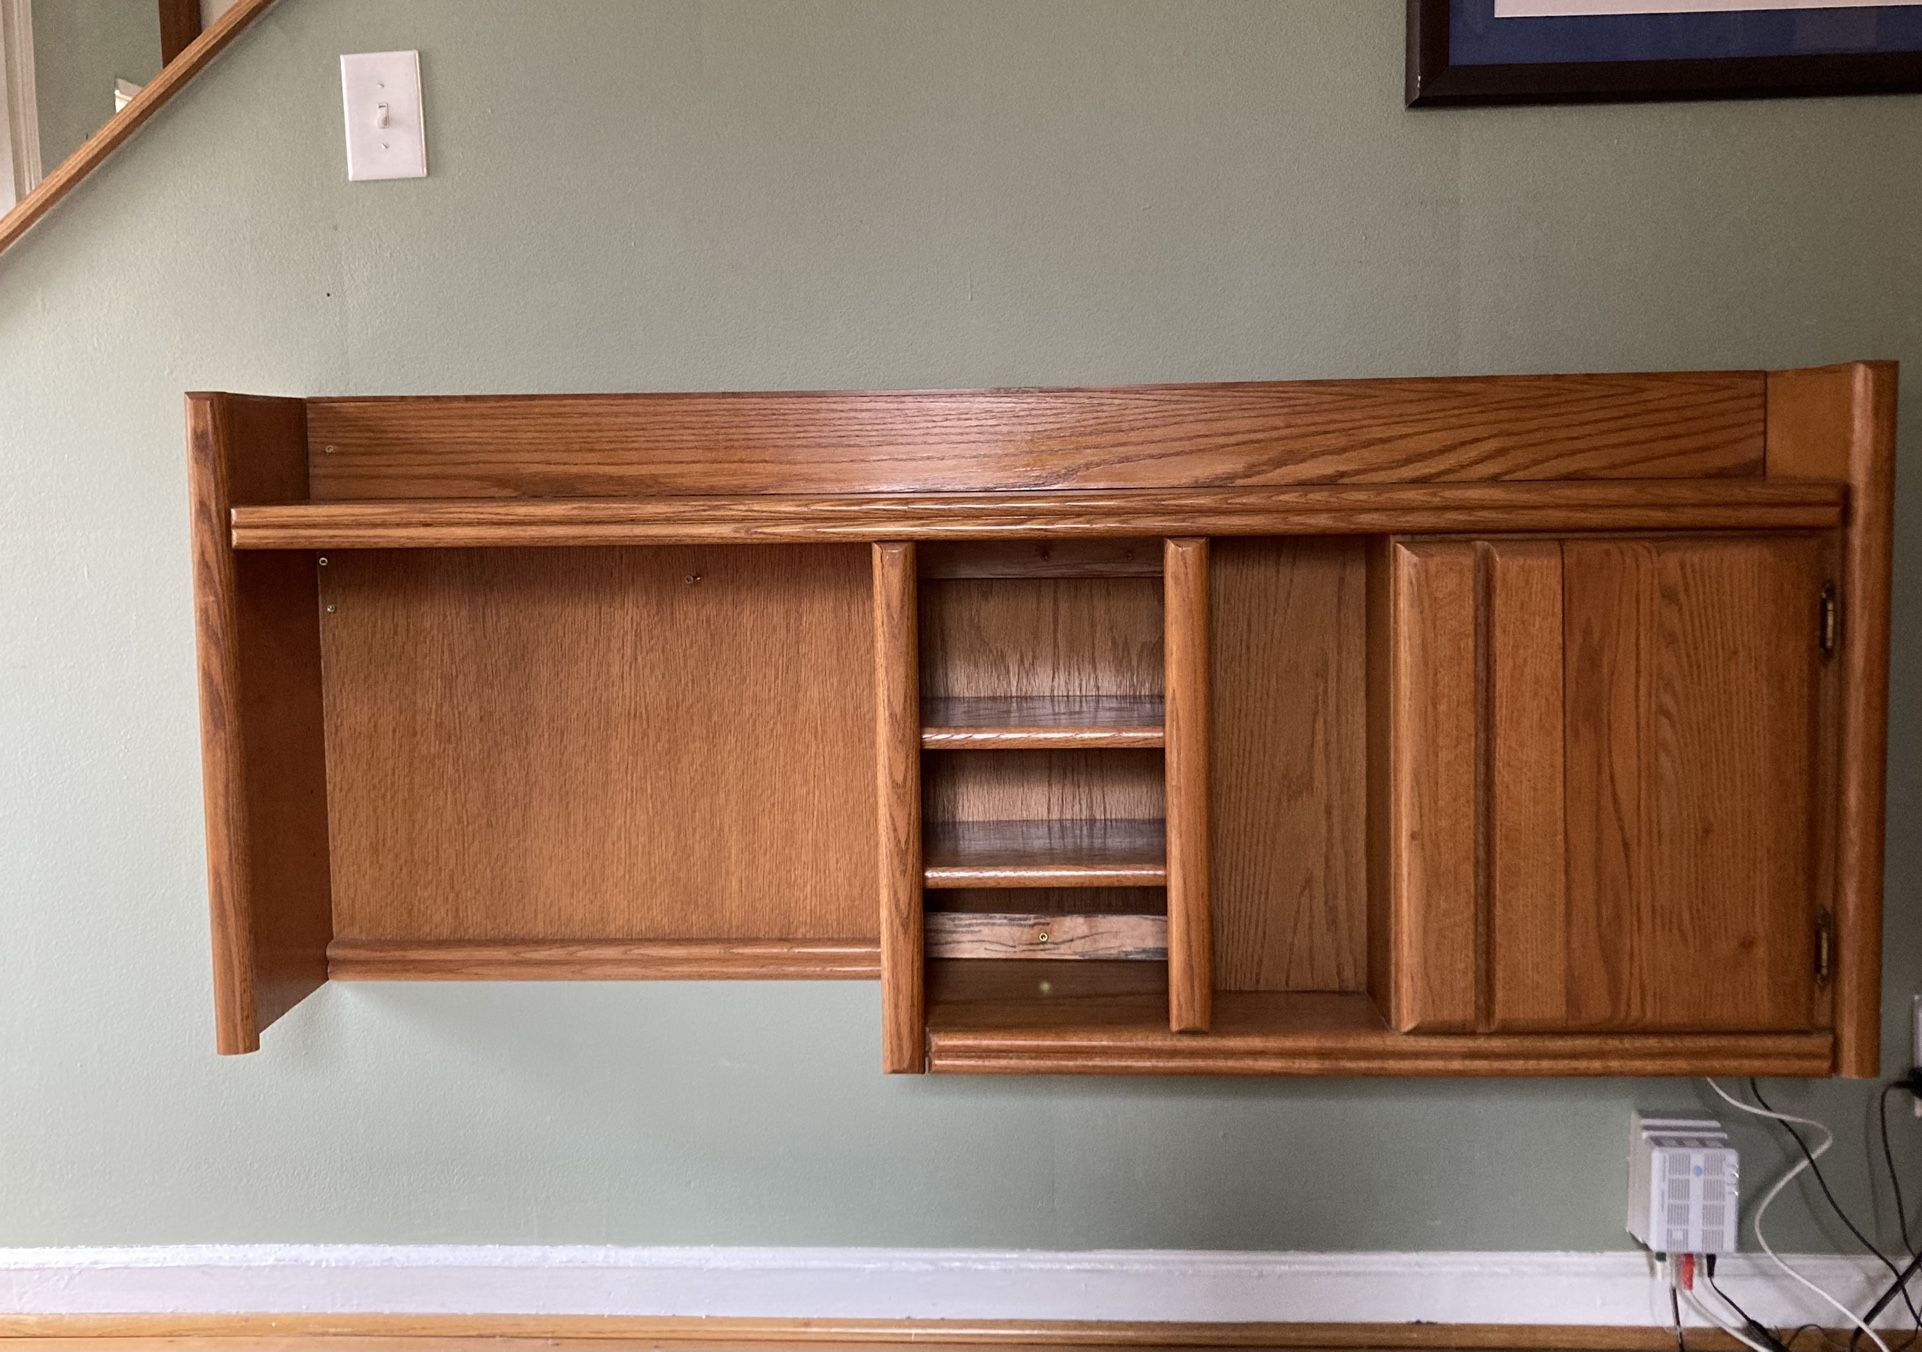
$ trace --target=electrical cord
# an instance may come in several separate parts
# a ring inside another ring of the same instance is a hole
[[[1836,1199],[1807,1144],[1784,1115],[1776,1114],[1761,1092],[1756,1077],[1749,1077],[1748,1083],[1753,1095],[1764,1110],[1775,1115],[1800,1149],[1824,1197],[1837,1216],[1861,1246],[1883,1264],[1895,1281],[1868,1311],[1867,1320],[1872,1321],[1900,1293],[1913,1325],[1909,1337],[1900,1345],[1904,1352],[1913,1344],[1917,1333],[1922,1331],[1922,1316],[1907,1289],[1910,1274],[1906,1274],[1864,1234]],[[1861,1330],[1859,1325],[1847,1344],[1851,1352],[1858,1348]],[[1896,1187],[1899,1208],[1899,1182]],[[1894,1175],[1891,1156],[1891,1177]]]
[[[1682,1298],[1695,1312],[1712,1325],[1756,1352],[1785,1352],[1784,1345],[1766,1330],[1762,1330],[1762,1339],[1740,1329],[1730,1322],[1721,1318],[1699,1298],[1692,1289],[1682,1292]],[[1753,1327],[1753,1320],[1747,1322]]]
[[[1736,1314],[1754,1337],[1767,1345],[1771,1352],[1792,1352],[1793,1338],[1810,1326],[1806,1325],[1790,1334],[1787,1340],[1781,1339],[1770,1329],[1752,1316],[1720,1287],[1716,1279],[1717,1255],[1710,1254],[1705,1256],[1704,1271],[1707,1283],[1712,1292]]]
[[[1894,1299],[1899,1292],[1907,1297],[1907,1284],[1922,1267],[1922,1257],[1912,1258],[1907,1268],[1900,1273],[1895,1281],[1866,1312],[1865,1321],[1872,1322]],[[1898,1347],[1895,1352],[1908,1352],[1922,1332],[1922,1322],[1918,1322]],[[1848,1352],[1854,1352],[1860,1334],[1851,1335]]]
[[[1918,1253],[1910,1235],[1907,1213],[1900,1182],[1899,1173],[1895,1165],[1891,1144],[1887,1108],[1890,1094],[1899,1089],[1907,1089],[1913,1094],[1922,1095],[1913,1075],[1910,1079],[1892,1081],[1882,1088],[1878,1108],[1878,1115],[1882,1152],[1892,1186],[1897,1217],[1904,1249],[1912,1258]]]
[[[1833,1145],[1834,1135],[1825,1125],[1812,1119],[1796,1117],[1792,1121],[1821,1131],[1824,1138],[1818,1148],[1810,1152],[1804,1144],[1805,1159],[1783,1174],[1764,1194],[1751,1218],[1751,1227],[1758,1244],[1769,1258],[1785,1275],[1819,1297],[1867,1335],[1880,1352],[1893,1352],[1883,1338],[1846,1306],[1784,1261],[1768,1243],[1762,1224],[1769,1206],[1803,1170],[1816,1167],[1815,1161]],[[1716,1080],[1711,1078],[1706,1081],[1713,1091],[1732,1107],[1749,1114],[1789,1123],[1789,1115],[1743,1102],[1727,1093]]]

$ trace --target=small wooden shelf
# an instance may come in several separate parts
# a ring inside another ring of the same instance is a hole
[[[1368,994],[1353,992],[1221,992],[1216,996],[1213,1028],[1205,1035],[1170,1032],[1165,968],[1153,963],[1107,961],[1049,964],[1015,961],[947,961],[929,964],[928,1068],[955,1073],[1273,1075],[1464,1075],[1543,1076],[1693,1074],[1823,1075],[1832,1061],[1833,1038],[1825,1031],[1772,1033],[1400,1034],[1388,1028]]]
[[[1026,913],[938,911],[925,916],[927,956],[934,959],[1081,960],[1165,961],[1167,954],[1167,920],[1164,915],[1104,913]]]
[[[1153,697],[1101,696],[1031,696],[1002,698],[964,697],[923,700],[922,746],[931,749],[1016,749],[1157,748],[1164,744],[1163,700]]]
[[[1160,886],[1167,880],[1165,833],[1163,822],[1134,820],[1072,821],[1004,821],[927,823],[924,884],[927,888]]]
[[[726,979],[853,979],[877,977],[881,971],[877,944],[869,941],[640,940],[610,941],[372,939],[340,936],[326,946],[329,978],[367,980],[411,979],[415,980]]]

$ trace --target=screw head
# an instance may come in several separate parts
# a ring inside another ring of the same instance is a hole
[[[337,608],[334,603],[328,603],[325,607],[325,612],[328,614],[335,614]]]
[[[321,567],[325,567],[329,565],[329,560],[327,556],[319,556],[317,559],[317,565]]]

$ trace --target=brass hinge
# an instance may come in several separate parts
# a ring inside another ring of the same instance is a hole
[[[1818,985],[1825,986],[1831,981],[1833,966],[1834,927],[1833,918],[1829,910],[1818,911],[1816,919],[1816,952],[1815,973]]]
[[[1823,585],[1820,601],[1819,640],[1820,652],[1825,659],[1833,657],[1836,651],[1839,621],[1839,606],[1835,584],[1831,582]]]

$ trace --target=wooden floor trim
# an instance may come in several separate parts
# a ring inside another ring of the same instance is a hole
[[[351,1348],[515,1351],[519,1349],[679,1349],[959,1348],[1296,1349],[1450,1349],[1456,1352],[1521,1352],[1525,1349],[1564,1352],[1665,1352],[1675,1346],[1674,1331],[1656,1326],[1109,1322],[1105,1321],[821,1320],[806,1319],[501,1315],[0,1315],[0,1346],[62,1349],[248,1348],[271,1352]],[[1734,1340],[1718,1332],[1690,1328],[1686,1345],[1704,1352],[1740,1348]]]

